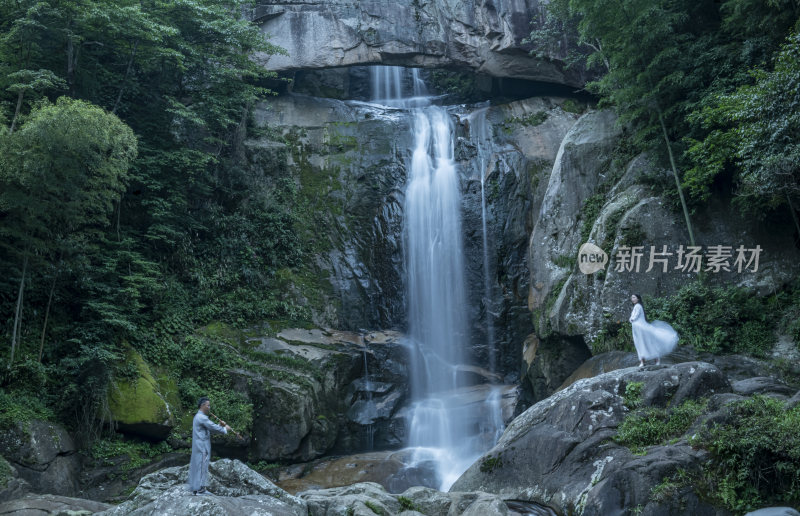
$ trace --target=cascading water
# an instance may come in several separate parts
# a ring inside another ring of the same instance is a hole
[[[453,153],[454,132],[449,114],[442,108],[432,104],[417,70],[412,70],[410,82],[414,97],[403,96],[403,79],[409,78],[401,67],[374,67],[372,71],[373,101],[383,104],[409,109],[414,139],[408,171],[404,210],[405,253],[404,258],[407,282],[407,303],[408,331],[413,347],[411,371],[412,402],[409,413],[409,445],[413,450],[413,467],[431,467],[436,473],[438,488],[446,491],[469,466],[490,446],[496,442],[498,429],[502,431],[499,396],[486,391],[462,385],[458,367],[466,362],[462,350],[468,346],[467,302],[459,180]]]

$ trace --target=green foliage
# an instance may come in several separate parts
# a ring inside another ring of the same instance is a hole
[[[680,405],[671,408],[649,407],[642,407],[629,414],[618,427],[617,433],[614,437],[615,441],[628,447],[635,452],[642,452],[645,447],[660,444],[666,443],[668,439],[682,436],[702,413],[708,401],[704,400],[687,400]],[[626,398],[628,393],[626,388]]]
[[[780,317],[780,311],[769,308],[770,298],[755,297],[750,290],[742,287],[712,287],[699,279],[683,286],[675,295],[668,298],[656,298],[644,301],[646,320],[660,319],[669,321],[686,342],[694,346],[696,350],[717,353],[744,353],[759,357],[766,356],[774,344],[773,330]],[[783,299],[788,297],[789,293],[778,294]]]
[[[800,434],[796,431],[800,426],[800,407],[786,409],[783,402],[765,396],[757,395],[749,399],[734,402],[729,407],[731,415],[722,422],[703,429],[690,442],[709,451],[712,458],[706,465],[702,476],[696,480],[712,500],[737,514],[741,514],[767,506],[797,506],[800,501]]]
[[[714,179],[731,167],[735,168],[734,179],[737,185],[735,203],[747,214],[760,217],[773,208],[791,203],[800,190],[800,170],[797,166],[800,150],[797,135],[800,130],[800,119],[797,115],[797,106],[800,101],[800,88],[796,87],[800,79],[800,33],[794,33],[787,38],[770,67],[750,70],[751,84],[740,85],[733,93],[713,95],[699,111],[693,113],[689,119],[710,131],[703,140],[687,138],[689,146],[687,153],[695,165],[685,174],[691,195],[704,200],[710,196],[710,187]]]
[[[597,337],[591,342],[591,348],[594,355],[610,351],[617,350],[633,352],[635,349],[633,342],[632,329],[630,323],[626,320],[613,319],[610,313],[605,313],[603,323],[600,331]]]
[[[464,102],[473,101],[477,100],[479,92],[477,87],[475,75],[461,72],[445,70],[433,70],[430,75],[430,83],[434,90],[444,94],[451,95]]]
[[[625,393],[623,399],[624,405],[630,409],[637,409],[641,404],[641,393],[644,383],[642,382],[631,382],[625,385]]]
[[[285,172],[284,158],[263,164],[241,145],[250,128],[250,108],[271,92],[261,85],[276,76],[250,57],[257,52],[271,54],[283,51],[267,42],[257,26],[243,16],[250,4],[239,0],[183,0],[144,4],[127,0],[91,0],[79,4],[53,0],[0,1],[0,113],[0,120],[12,126],[0,128],[0,267],[9,272],[0,279],[1,334],[6,341],[17,334],[19,359],[0,381],[12,396],[26,396],[26,386],[35,387],[57,417],[89,441],[100,433],[110,381],[130,379],[135,371],[123,362],[125,341],[149,363],[182,380],[179,390],[187,407],[193,408],[197,394],[210,395],[226,407],[224,415],[240,432],[252,425],[252,407],[233,387],[226,369],[247,360],[237,350],[217,351],[225,345],[183,339],[197,327],[216,320],[243,327],[253,321],[268,319],[310,319],[308,308],[297,304],[276,271],[300,268],[307,252],[296,231],[301,215],[296,181]],[[292,375],[286,363],[265,367],[265,374]],[[213,368],[191,353],[205,353]],[[17,298],[22,309],[15,319]]]
[[[502,456],[499,453],[496,457],[489,456],[484,458],[481,462],[480,467],[480,471],[484,473],[492,473],[495,469],[500,468],[503,466]]]
[[[113,466],[117,463],[113,459],[117,459],[123,456],[127,456],[127,461],[122,464],[120,469],[124,472],[141,467],[151,462],[155,458],[173,450],[166,441],[155,444],[144,441],[133,441],[118,439],[101,439],[94,442],[89,451],[89,456],[99,465]]]
[[[585,88],[600,97],[599,108],[615,107],[620,126],[633,126],[632,143],[637,150],[647,150],[662,164],[671,162],[671,150],[679,182],[690,191],[688,202],[697,205],[707,199],[712,182],[735,161],[741,169],[737,176],[741,204],[754,210],[790,202],[787,196],[797,196],[796,150],[790,135],[796,132],[796,93],[797,54],[796,37],[792,36],[776,60],[775,72],[748,72],[754,68],[765,70],[763,63],[774,55],[792,30],[797,31],[800,5],[792,1],[724,0],[713,4],[707,1],[637,0],[622,2],[586,0],[552,0],[542,7],[528,42],[534,43],[534,53],[544,59],[558,58],[569,68],[577,64],[595,71],[598,79],[588,82]],[[673,180],[661,185],[659,192],[674,206],[682,204]]]
[[[421,512],[420,508],[415,504],[414,504],[412,500],[408,498],[400,495],[397,499],[400,505],[402,511],[414,511]]]
[[[573,99],[566,99],[561,105],[562,110],[572,113],[577,114],[581,114],[585,112],[587,107],[584,103],[579,102]]]
[[[49,409],[39,396],[34,394],[12,393],[0,388],[0,430],[8,430],[18,423],[25,425],[32,420],[54,420],[54,413]]]

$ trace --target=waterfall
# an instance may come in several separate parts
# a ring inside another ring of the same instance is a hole
[[[403,86],[407,71],[399,67],[372,67],[373,101],[409,110],[413,135],[405,194],[404,219],[406,290],[408,335],[412,344],[411,375],[412,402],[409,408],[409,445],[413,450],[413,467],[431,467],[436,474],[439,490],[447,491],[455,481],[482,453],[496,442],[496,420],[499,413],[499,398],[476,388],[463,386],[458,366],[465,364],[464,350],[470,343],[467,316],[468,312],[458,171],[454,158],[454,128],[447,110],[432,104],[417,70],[411,70],[411,96],[404,95]],[[488,440],[485,424],[494,425]],[[502,417],[499,426],[502,432]]]

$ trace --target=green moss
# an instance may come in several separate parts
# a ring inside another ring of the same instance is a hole
[[[169,381],[168,376],[161,376],[161,382],[157,381],[150,368],[144,361],[141,355],[132,348],[128,348],[125,357],[126,363],[134,367],[137,373],[137,378],[116,379],[109,388],[108,406],[114,420],[121,423],[131,424],[145,422],[161,423],[168,420],[173,421],[173,417],[167,405],[169,398],[177,400],[177,390],[174,381]]]

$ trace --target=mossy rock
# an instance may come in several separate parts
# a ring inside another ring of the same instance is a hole
[[[112,418],[119,431],[157,440],[165,439],[175,425],[175,417],[179,404],[177,387],[173,379],[153,371],[138,352],[129,348],[125,359],[129,367],[136,370],[138,377],[130,379],[126,378],[113,381],[109,388],[108,403]]]

